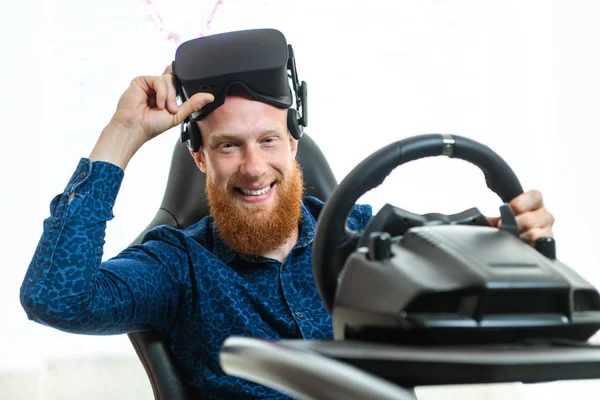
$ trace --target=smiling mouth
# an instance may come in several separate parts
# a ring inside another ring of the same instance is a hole
[[[274,186],[275,182],[274,182],[269,185],[268,185],[261,189],[253,190],[247,189],[235,188],[236,191],[246,196],[258,196],[263,195],[269,192],[270,189]]]

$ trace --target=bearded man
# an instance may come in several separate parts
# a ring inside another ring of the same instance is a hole
[[[119,100],[117,110],[101,134],[89,157],[81,159],[64,192],[52,199],[50,216],[44,222],[44,231],[21,288],[21,302],[31,320],[68,332],[88,334],[121,334],[143,329],[156,329],[169,337],[172,351],[185,369],[192,387],[205,399],[286,398],[281,394],[257,384],[226,375],[219,366],[218,355],[223,341],[233,335],[277,339],[332,339],[331,319],[318,294],[312,273],[311,252],[317,217],[324,204],[319,199],[303,196],[302,176],[296,160],[297,141],[289,132],[288,110],[255,99],[239,87],[231,88],[223,102],[206,117],[194,123],[201,133],[201,147],[191,154],[199,168],[206,173],[210,215],[183,230],[162,225],[150,231],[140,245],[129,247],[112,259],[101,262],[106,224],[113,217],[112,211],[128,162],[146,141],[177,125],[215,100],[212,94],[197,92],[178,106],[176,82],[170,65],[161,76],[144,76],[135,78]],[[533,242],[539,236],[551,236],[552,216],[546,211],[538,191],[528,191],[511,202],[525,240]],[[357,205],[349,216],[348,227],[361,230],[372,217],[371,207]]]

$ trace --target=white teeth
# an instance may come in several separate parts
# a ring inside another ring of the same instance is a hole
[[[254,196],[258,196],[264,194],[268,192],[270,188],[270,186],[266,186],[265,188],[258,190],[252,190],[240,189],[241,192],[245,195]]]

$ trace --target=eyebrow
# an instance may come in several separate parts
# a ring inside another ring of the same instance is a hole
[[[244,135],[230,132],[226,131],[218,131],[214,133],[211,133],[208,142],[213,144],[215,141],[230,140],[238,140],[246,135]],[[282,134],[281,130],[274,128],[269,128],[261,131],[259,136],[262,137],[269,134]]]

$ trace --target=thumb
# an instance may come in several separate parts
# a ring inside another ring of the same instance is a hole
[[[205,106],[210,103],[214,101],[214,96],[209,93],[202,93],[197,93],[191,97],[180,106],[178,111],[175,116],[176,124],[179,124],[185,120],[191,113],[201,110]]]
[[[501,220],[500,217],[486,217],[487,220],[490,225],[490,226],[500,228],[500,224]]]

